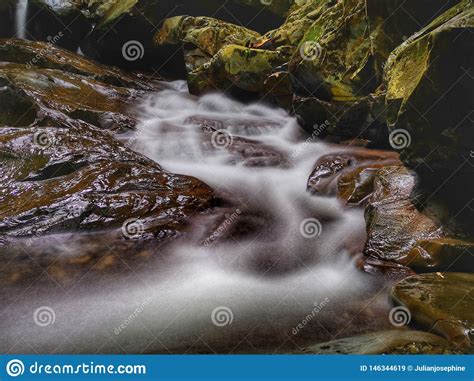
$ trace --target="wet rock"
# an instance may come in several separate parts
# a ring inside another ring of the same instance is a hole
[[[406,330],[388,330],[344,339],[336,340],[321,344],[316,345],[304,350],[305,354],[377,354],[459,354],[460,352],[451,346],[448,341],[440,337],[426,332]]]
[[[374,146],[388,148],[389,136],[388,128],[385,118],[385,98],[383,93],[380,94],[372,94],[353,101],[341,102],[326,102],[316,98],[304,98],[298,97],[294,100],[293,107],[293,112],[297,117],[300,124],[307,132],[312,133],[314,126],[318,126],[328,121],[327,128],[321,131],[320,135],[332,141],[341,141],[354,138],[369,140]]]
[[[402,305],[411,312],[412,321],[425,329],[443,336],[463,350],[472,349],[472,334],[474,327],[474,313],[472,308],[474,284],[474,275],[463,273],[433,273],[409,277],[394,286],[391,293],[391,297],[395,304]]]
[[[186,221],[192,214],[209,207],[212,197],[212,190],[195,178],[165,173],[158,165],[123,146],[107,133],[85,126],[79,128],[0,128],[1,185],[0,190],[0,235],[11,237],[35,236],[60,232],[81,232],[108,229],[117,229],[117,234],[131,239],[148,238],[165,233],[171,235],[182,229]]]
[[[412,200],[416,195],[414,191],[416,180],[415,174],[404,167],[398,166],[381,168],[376,175],[374,183],[374,190],[365,212],[368,236],[365,251],[366,255],[380,259],[408,265],[407,256],[418,240],[438,238],[444,234],[435,216],[428,215],[426,209],[423,214],[415,206]]]
[[[473,242],[452,238],[440,238],[436,239],[419,240],[416,245],[407,255],[406,262],[412,268],[419,272],[446,271],[451,271],[474,272],[474,244]]]
[[[119,70],[114,67],[101,65],[89,59],[79,55],[57,47],[53,43],[35,42],[26,40],[10,39],[0,39],[0,53],[1,61],[21,64],[25,64],[28,70],[34,67],[45,69],[55,69],[70,73],[84,76],[112,85],[120,87],[126,87],[145,90],[156,90],[157,88],[152,81],[145,80],[136,75]]]
[[[472,127],[472,101],[474,97],[472,75],[468,71],[473,65],[473,55],[468,52],[474,51],[474,41],[469,36],[474,26],[474,9],[471,1],[465,0],[442,15],[395,50],[388,60],[385,73],[385,80],[387,87],[387,117],[390,128],[396,133],[401,131],[410,138],[400,147],[402,161],[417,171],[430,199],[439,199],[441,203],[451,208],[453,216],[466,219],[466,227],[472,234],[472,207],[469,207],[474,189],[472,178],[474,174],[472,143],[474,139],[474,131]]]
[[[369,274],[373,275],[382,276],[384,281],[384,286],[391,283],[395,281],[399,281],[409,276],[415,275],[414,271],[408,267],[392,262],[381,260],[376,258],[368,257],[363,257],[358,260],[357,264],[360,269]]]
[[[317,161],[308,181],[308,189],[316,193],[330,196],[337,195],[340,199],[349,204],[362,204],[372,192],[375,172],[380,168],[387,166],[400,164],[397,154],[393,152],[361,149],[338,153],[330,154],[322,157]]]
[[[26,34],[29,39],[41,41],[49,41],[61,47],[76,51],[81,41],[92,29],[92,24],[77,7],[77,3],[73,0],[51,1],[53,0],[28,0],[28,14],[32,16],[27,19]]]
[[[0,67],[0,98],[2,105],[0,112],[0,125],[17,127],[26,126],[37,124],[44,126],[59,125],[65,126],[76,124],[78,120],[105,129],[113,130],[119,132],[133,128],[136,124],[137,113],[131,108],[132,101],[143,95],[145,91],[108,85],[97,80],[58,70],[48,69],[29,68],[25,65],[15,64],[7,64]]]

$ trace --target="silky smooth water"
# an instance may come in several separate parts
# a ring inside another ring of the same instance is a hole
[[[28,6],[28,0],[18,0],[16,11],[15,22],[16,20],[16,32],[15,34],[17,38],[22,39],[26,39],[26,25]]]
[[[292,351],[309,344],[378,329],[386,323],[387,295],[378,293],[373,279],[357,270],[348,249],[365,242],[365,225],[362,210],[345,208],[335,199],[307,193],[306,183],[316,160],[322,155],[340,148],[327,146],[314,137],[303,137],[295,119],[282,110],[259,104],[245,105],[220,95],[207,95],[199,98],[189,95],[184,82],[172,82],[165,91],[154,94],[140,107],[142,121],[129,143],[131,147],[158,162],[165,170],[197,177],[213,187],[225,202],[207,215],[194,217],[186,237],[160,249],[143,267],[96,287],[91,279],[65,291],[52,285],[54,291],[27,293],[8,315],[22,318],[8,319],[2,343],[17,342],[17,348],[28,351],[86,352],[239,353],[281,352]],[[284,166],[248,166],[248,161],[237,159],[230,149],[241,138],[250,139],[280,152],[287,158]],[[36,326],[32,320],[33,307],[50,306],[55,312],[55,323],[45,328]],[[240,219],[245,233],[233,236],[229,226]],[[203,131],[197,120],[206,120],[205,124],[221,131],[220,135]],[[217,233],[211,227],[219,219],[224,221]],[[71,254],[73,239],[63,243]]]

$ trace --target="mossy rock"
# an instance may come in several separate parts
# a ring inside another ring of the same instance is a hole
[[[103,14],[94,30],[83,42],[81,46],[86,55],[101,62],[112,64],[129,68],[154,69],[177,76],[185,77],[186,73],[182,56],[179,47],[172,45],[166,45],[158,46],[153,43],[153,37],[166,18],[180,15],[201,16],[210,16],[224,21],[236,23],[253,29],[267,31],[276,27],[283,22],[283,18],[271,12],[260,4],[261,12],[257,14],[255,7],[233,1],[227,3],[224,8],[221,1],[213,0],[196,1],[192,0],[139,0],[131,0],[122,2],[116,2],[106,9],[100,8]],[[127,59],[123,53],[123,47],[132,40],[140,51],[139,59]]]
[[[409,277],[396,284],[392,289],[391,296],[394,303],[406,307],[410,311],[412,322],[433,333],[441,335],[462,350],[473,351],[472,335],[474,331],[474,310],[472,306],[474,298],[474,274],[460,273],[433,273]]]
[[[387,92],[387,118],[390,129],[395,130],[404,129],[410,136],[411,143],[401,150],[401,159],[410,167],[415,168],[420,176],[423,187],[427,189],[430,197],[448,206],[457,217],[465,219],[467,228],[472,234],[472,209],[466,206],[471,201],[474,188],[473,175],[472,142],[474,138],[471,117],[474,94],[472,76],[468,71],[474,65],[474,41],[471,37],[474,25],[474,8],[471,0],[465,0],[442,15],[425,28],[409,39],[392,53],[386,66],[385,77]]]

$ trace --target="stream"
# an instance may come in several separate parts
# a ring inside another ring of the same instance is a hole
[[[366,241],[363,209],[345,208],[335,199],[310,194],[306,189],[308,177],[318,157],[342,148],[323,144],[315,137],[308,139],[302,137],[295,119],[282,110],[259,104],[245,105],[217,94],[206,95],[199,98],[189,95],[184,81],[168,83],[167,89],[150,96],[139,108],[142,117],[138,129],[127,141],[131,147],[159,163],[167,171],[197,177],[215,189],[219,202],[212,212],[192,218],[187,236],[157,248],[153,258],[125,275],[99,281],[89,276],[70,289],[52,282],[43,288],[26,289],[20,301],[10,306],[1,327],[6,337],[0,346],[22,352],[179,353],[270,353],[295,352],[308,345],[357,334],[375,331],[388,326],[389,307],[386,293],[375,277],[363,273],[356,268],[354,252]],[[57,236],[56,250],[74,252],[74,239]],[[54,319],[54,324],[43,327],[33,323],[31,311],[41,309],[45,319]]]

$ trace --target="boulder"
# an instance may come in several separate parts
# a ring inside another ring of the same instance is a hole
[[[27,69],[36,68],[60,70],[68,73],[81,75],[102,82],[106,84],[115,86],[146,90],[156,90],[157,88],[152,80],[120,70],[114,67],[102,65],[87,58],[64,49],[58,48],[54,44],[42,42],[35,42],[27,40],[9,39],[0,39],[0,56],[2,62],[25,64]]]
[[[364,203],[373,191],[375,173],[381,168],[400,164],[397,154],[393,152],[362,149],[349,149],[345,152],[333,153],[321,157],[316,163],[308,181],[308,188],[311,192],[328,196],[336,195],[344,202],[351,205],[359,205]]]
[[[278,26],[283,22],[283,18],[268,9],[259,2],[232,1],[223,6],[221,1],[213,0],[198,1],[192,0],[132,0],[119,2],[106,2],[106,6],[99,7],[102,16],[94,29],[80,45],[86,55],[101,62],[131,68],[153,68],[162,72],[167,72],[176,76],[185,77],[185,70],[181,53],[179,47],[172,45],[157,46],[153,44],[153,36],[167,17],[184,15],[195,16],[210,16],[224,21],[231,22],[259,31],[265,32]],[[86,5],[85,10],[89,9]]]
[[[380,169],[375,176],[373,192],[365,212],[367,231],[367,240],[364,253],[368,256],[390,261],[404,265],[409,266],[408,255],[417,242],[421,240],[443,237],[443,230],[436,216],[428,214],[429,210],[419,211],[411,199],[417,196],[415,191],[416,179],[416,174],[401,166],[393,166]]]
[[[389,354],[393,355],[410,354],[457,354],[462,353],[457,350],[446,340],[440,337],[426,332],[407,330],[391,330],[387,331],[382,331],[354,337],[336,340],[312,346],[304,350],[303,353],[308,354],[329,354],[336,355],[345,354],[372,355]]]
[[[474,287],[474,275],[463,273],[434,273],[414,276],[405,279],[394,286],[391,292],[391,298],[395,304],[404,306],[410,313],[412,321],[423,328],[446,338],[460,349],[473,351],[472,334],[474,330],[474,312],[472,305],[474,297],[473,293]]]
[[[28,0],[28,14],[33,16],[27,21],[27,35],[29,39],[41,41],[47,41],[64,48],[74,51],[76,51],[84,37],[92,30],[92,24],[84,15],[77,6],[76,0],[63,0],[59,1],[51,0]]]
[[[115,229],[119,237],[135,239],[171,236],[182,230],[187,219],[193,214],[209,207],[213,196],[212,190],[197,179],[165,172],[154,162],[128,149],[109,134],[87,126],[65,128],[58,127],[0,128],[0,157],[2,164],[0,187],[0,235],[4,237],[31,237],[55,233],[72,232],[76,233]]]
[[[38,124],[44,126],[58,125],[65,126],[76,124],[80,121],[102,128],[122,132],[135,127],[138,115],[131,108],[131,102],[136,98],[144,95],[144,91],[108,85],[94,79],[58,70],[32,68],[28,69],[26,65],[14,64],[7,64],[0,67],[0,99],[2,106],[0,113],[0,125],[16,127],[29,126]]]
[[[472,208],[469,207],[474,189],[472,178],[474,174],[472,143],[474,136],[471,113],[473,108],[474,91],[472,76],[469,72],[474,63],[474,40],[470,38],[474,25],[474,8],[471,0],[464,0],[438,18],[425,28],[410,38],[391,54],[386,66],[385,79],[387,90],[387,120],[393,134],[402,133],[409,137],[400,147],[402,160],[419,174],[422,186],[427,190],[427,198],[440,201],[451,208],[457,218],[464,216],[468,230],[472,233]]]

